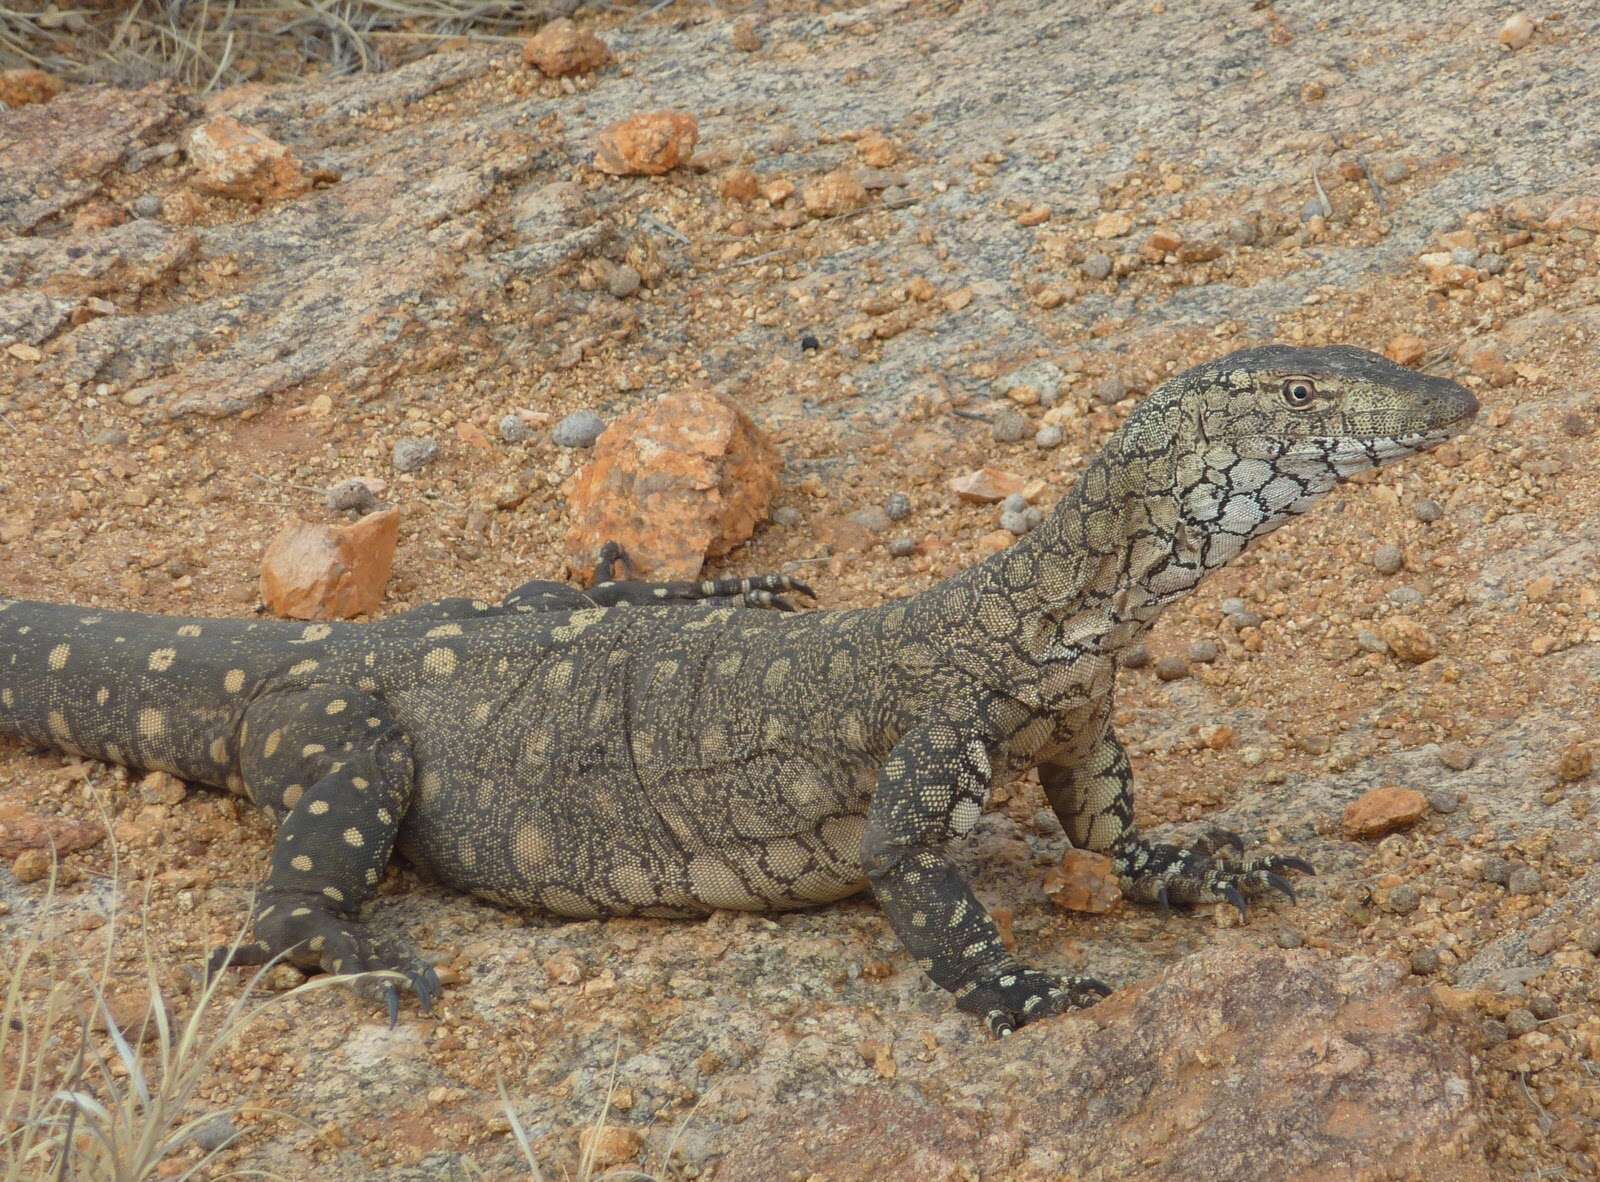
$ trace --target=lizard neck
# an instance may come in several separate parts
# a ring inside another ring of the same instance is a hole
[[[1120,432],[1091,463],[1042,524],[1006,550],[913,599],[907,622],[945,651],[947,660],[987,684],[1043,709],[1059,709],[1081,692],[1086,660],[1109,673],[1116,653],[1137,640],[1167,605],[1192,590],[1208,570],[1226,559],[1219,552],[1202,554],[1187,518],[1176,459],[1131,456]]]

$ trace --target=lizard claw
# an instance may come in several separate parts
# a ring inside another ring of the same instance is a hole
[[[1265,876],[1267,885],[1283,894],[1293,904],[1297,903],[1297,897],[1289,880],[1275,873],[1266,872]]]
[[[400,1010],[400,999],[398,990],[392,982],[384,985],[382,992],[387,1011],[389,1028],[393,1029],[397,1026]]]
[[[1223,899],[1237,908],[1242,922],[1248,917],[1246,900],[1236,885],[1230,882],[1224,885],[1222,889]]]
[[[1168,885],[1166,882],[1162,882],[1157,890],[1156,901],[1163,915],[1168,914],[1172,910],[1170,901]]]
[[[1298,857],[1290,856],[1276,856],[1271,860],[1276,868],[1292,870],[1312,876],[1316,874],[1312,865],[1307,861]]]

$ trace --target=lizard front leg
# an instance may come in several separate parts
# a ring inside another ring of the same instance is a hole
[[[1243,841],[1235,834],[1217,828],[1188,846],[1150,842],[1138,833],[1133,821],[1132,776],[1127,755],[1108,722],[1101,718],[1097,735],[1064,760],[1041,765],[1038,772],[1048,800],[1074,847],[1110,854],[1125,896],[1138,901],[1187,904],[1226,900],[1245,914],[1247,899],[1278,891],[1294,899],[1293,888],[1283,874],[1294,872],[1315,873],[1310,864],[1297,857],[1275,855],[1243,861],[1220,852],[1230,846],[1242,853]]]
[[[1091,1004],[1111,991],[1102,983],[1085,977],[1063,977],[1027,968],[1005,950],[994,922],[950,860],[940,850],[947,841],[967,834],[977,822],[992,779],[991,742],[951,721],[937,721],[918,726],[902,738],[883,765],[871,804],[863,844],[863,867],[878,902],[898,937],[933,981],[954,994],[960,1009],[984,1018],[992,1034],[1004,1036],[1030,1021]]]
[[[211,966],[260,964],[280,955],[302,967],[347,974],[389,969],[403,975],[427,1009],[440,990],[434,970],[406,943],[373,937],[358,916],[360,907],[373,897],[412,795],[413,761],[409,745],[382,703],[356,690],[330,686],[268,692],[245,710],[237,741],[237,765],[250,796],[279,819],[268,878],[258,895],[253,922],[255,943],[213,953]],[[393,983],[362,987],[383,997],[393,1023],[400,1001]]]

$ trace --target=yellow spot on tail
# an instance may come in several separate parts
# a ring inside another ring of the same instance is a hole
[[[461,636],[463,633],[461,627],[455,623],[447,623],[428,630],[424,635],[428,638],[437,638]]]
[[[302,747],[301,755],[305,758],[324,753],[327,748],[321,744],[307,744]]]
[[[365,790],[369,787],[369,783],[364,777],[353,777],[351,783],[358,790]]]
[[[179,627],[177,630],[177,636],[192,638],[202,636],[202,630],[201,626],[193,624],[188,624]]]
[[[219,737],[212,740],[209,751],[212,760],[220,765],[228,762],[228,751],[225,739]]]
[[[174,648],[164,648],[153,651],[149,657],[148,666],[151,671],[163,672],[169,669],[174,662],[177,654]]]
[[[282,800],[285,808],[292,809],[297,805],[304,793],[304,786],[299,784],[291,784],[283,791]]]
[[[281,730],[272,730],[265,741],[263,752],[264,756],[269,757],[273,756],[277,750],[282,740],[282,734]]]
[[[292,676],[303,676],[315,671],[319,666],[318,660],[312,659],[308,659],[298,663],[290,668],[289,673]]]
[[[325,708],[326,715],[336,715],[342,712],[346,709],[348,704],[345,699],[334,699],[327,704]]]
[[[343,839],[347,845],[358,848],[364,845],[364,838],[358,829],[354,827],[349,827],[342,834]]]
[[[324,815],[330,810],[330,806],[328,802],[324,800],[313,801],[307,810],[313,815]]]
[[[433,677],[445,678],[454,675],[458,665],[458,658],[452,650],[441,646],[428,651],[423,660],[423,670]]]
[[[140,710],[137,717],[136,732],[139,739],[146,741],[158,738],[166,733],[167,719],[164,711],[148,707]]]
[[[342,891],[338,888],[330,886],[324,887],[322,893],[327,897],[336,902],[343,902],[345,897]]]
[[[13,692],[9,687],[0,691],[0,704],[3,704],[7,709],[14,707],[15,698]]]
[[[69,742],[71,738],[70,731],[65,716],[58,711],[52,711],[48,716],[47,722],[51,735],[60,742]]]
[[[70,645],[63,643],[54,647],[49,654],[48,662],[51,672],[59,671],[64,668],[70,655]]]
[[[232,669],[227,672],[224,679],[224,690],[230,694],[238,694],[244,687],[246,678],[243,669]]]
[[[295,870],[303,872],[310,872],[313,868],[314,864],[311,858],[303,854],[295,856],[291,861],[291,865]]]
[[[104,706],[109,699],[110,695],[108,687],[102,686],[97,691],[95,700],[97,705]]]
[[[324,624],[315,624],[304,629],[299,642],[313,642],[325,639],[331,634],[331,628]]]

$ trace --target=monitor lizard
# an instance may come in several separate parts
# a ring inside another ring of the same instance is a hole
[[[1238,351],[1169,378],[1136,406],[1040,526],[1002,552],[916,595],[868,609],[790,613],[755,609],[796,585],[783,578],[667,585],[608,583],[587,592],[538,581],[499,603],[453,599],[372,624],[186,619],[0,599],[0,735],[241,792],[278,819],[269,872],[256,900],[252,940],[232,952],[231,963],[260,964],[277,955],[332,972],[394,971],[429,1005],[439,990],[434,970],[404,941],[378,938],[358,918],[395,851],[444,883],[504,905],[572,916],[690,916],[714,910],[816,906],[869,888],[914,962],[996,1035],[1105,996],[1101,981],[1032,969],[1015,959],[945,848],[974,828],[991,788],[1033,767],[1071,843],[1108,854],[1128,898],[1159,903],[1232,902],[1290,889],[1288,874],[1312,868],[1289,854],[1244,859],[1237,837],[1223,833],[1184,845],[1153,841],[1134,827],[1129,760],[1110,723],[1117,663],[1164,609],[1252,541],[1308,509],[1344,479],[1434,447],[1467,426],[1478,407],[1467,389],[1355,348],[1266,346]],[[392,1018],[399,1000],[391,977],[381,979]]]

